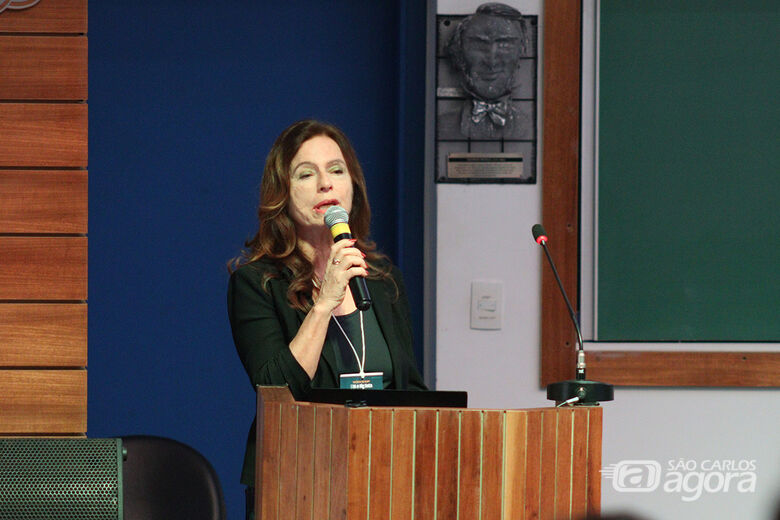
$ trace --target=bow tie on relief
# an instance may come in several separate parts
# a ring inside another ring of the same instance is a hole
[[[493,103],[486,102],[481,100],[473,99],[472,101],[473,105],[472,106],[471,119],[473,123],[478,124],[488,115],[494,125],[502,127],[506,125],[508,109],[508,102],[505,100]]]

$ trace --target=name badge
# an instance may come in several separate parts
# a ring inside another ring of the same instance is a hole
[[[383,372],[370,372],[363,374],[363,378],[359,373],[340,374],[340,389],[383,389]]]

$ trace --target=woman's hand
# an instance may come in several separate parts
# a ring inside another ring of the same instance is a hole
[[[356,276],[368,277],[367,265],[364,254],[353,246],[357,239],[343,239],[332,245],[325,272],[319,290],[319,294],[314,305],[321,307],[329,313],[341,305],[345,298],[349,280]]]

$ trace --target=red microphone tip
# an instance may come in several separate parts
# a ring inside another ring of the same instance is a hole
[[[540,245],[542,245],[543,242],[547,242],[548,241],[548,237],[544,235],[541,235],[536,238],[536,243]]]

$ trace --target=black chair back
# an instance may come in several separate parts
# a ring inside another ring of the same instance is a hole
[[[225,504],[221,486],[215,470],[204,456],[186,444],[167,438],[140,435],[121,437],[126,453],[126,458],[123,466],[124,520],[226,520]]]

